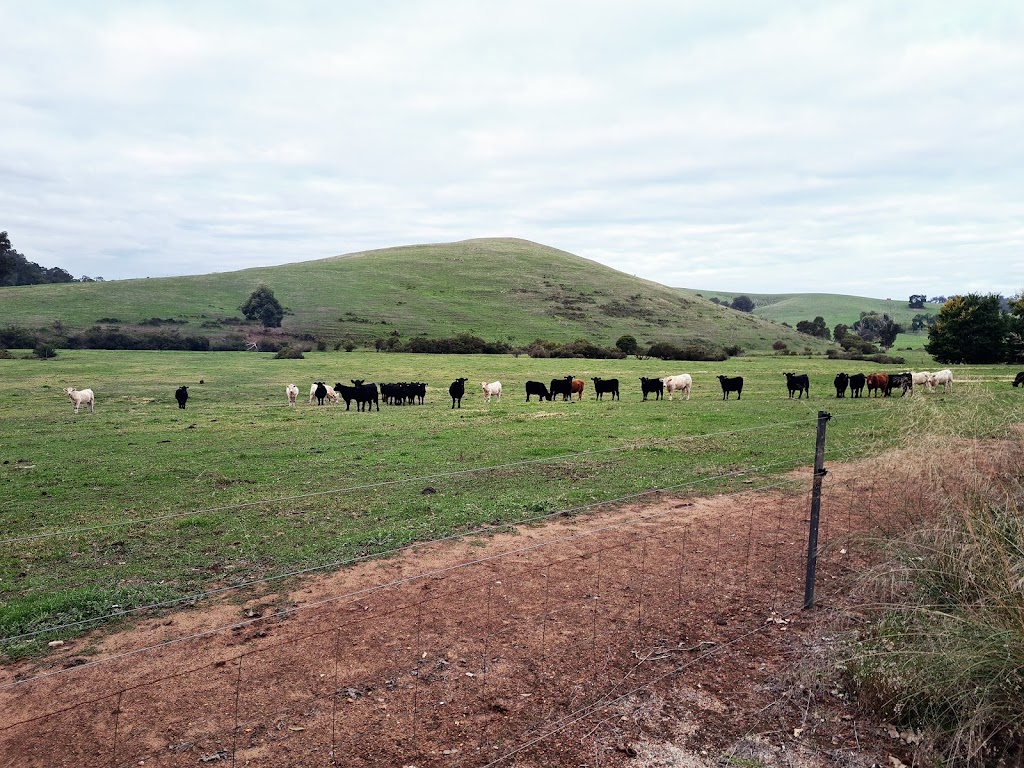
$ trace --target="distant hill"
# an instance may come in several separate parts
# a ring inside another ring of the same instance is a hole
[[[720,346],[736,344],[749,351],[767,351],[775,340],[784,340],[791,349],[823,349],[824,343],[761,318],[720,307],[700,297],[630,275],[551,247],[516,239],[479,239],[453,243],[389,248],[291,264],[206,275],[6,288],[0,294],[0,326],[51,327],[57,320],[68,332],[119,321],[121,327],[133,327],[151,318],[174,321],[172,328],[183,334],[260,333],[261,327],[240,325],[239,307],[259,284],[267,285],[287,311],[282,330],[295,335],[308,334],[331,345],[349,338],[361,346],[396,332],[403,339],[419,336],[440,337],[468,333],[489,340],[524,345],[537,338],[568,342],[582,337],[607,346],[626,333],[635,336],[642,345],[661,340],[677,343],[703,341]]]
[[[801,320],[812,320],[817,316],[823,317],[830,330],[840,323],[851,325],[860,318],[861,312],[876,312],[888,315],[908,329],[914,316],[918,314],[937,314],[942,304],[926,303],[924,309],[909,309],[908,298],[896,299],[881,299],[839,294],[813,293],[771,294],[761,294],[742,292],[726,292],[680,288],[681,292],[689,296],[701,296],[709,300],[713,298],[729,302],[738,295],[747,295],[755,304],[754,314],[759,317],[794,326]]]

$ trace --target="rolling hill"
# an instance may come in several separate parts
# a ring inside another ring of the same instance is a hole
[[[762,294],[738,292],[726,292],[680,288],[682,292],[690,296],[701,296],[708,299],[716,298],[728,302],[740,295],[747,295],[755,304],[753,315],[780,323],[786,322],[793,326],[801,320],[812,320],[817,316],[822,316],[831,330],[838,323],[850,325],[859,319],[861,312],[875,312],[888,315],[908,329],[914,316],[918,314],[937,314],[942,304],[926,303],[924,309],[910,309],[906,298],[897,300],[872,298],[839,294],[811,293],[776,294]]]
[[[417,336],[442,337],[466,333],[522,346],[539,337],[564,342],[582,338],[607,346],[626,333],[635,336],[642,345],[659,340],[681,343],[701,340],[719,346],[736,344],[749,351],[766,351],[780,338],[793,349],[823,350],[824,343],[767,320],[718,306],[710,301],[654,282],[643,280],[557,249],[518,239],[478,239],[453,243],[396,247],[291,264],[193,276],[5,288],[0,306],[0,326],[49,329],[57,320],[67,333],[100,324],[133,327],[150,318],[173,319],[173,328],[183,334],[260,333],[260,326],[239,325],[242,315],[238,308],[258,285],[267,284],[287,311],[281,331],[297,335],[307,334],[333,345],[348,338],[363,346],[394,333],[405,339]]]

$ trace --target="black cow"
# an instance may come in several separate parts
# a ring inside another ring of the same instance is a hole
[[[180,386],[175,392],[175,397],[178,403],[179,409],[185,409],[188,396],[188,386]]]
[[[554,399],[555,396],[561,394],[564,401],[571,399],[572,389],[572,384],[573,376],[567,376],[562,379],[552,379],[550,386],[550,395],[549,399]]]
[[[611,393],[613,399],[620,399],[619,394],[619,383],[618,379],[610,379],[606,380],[596,377],[591,379],[594,383],[596,398],[602,401],[604,393]]]
[[[836,391],[836,398],[845,398],[847,389],[850,382],[850,376],[845,373],[838,373],[834,380],[834,384]]]
[[[526,401],[529,402],[531,395],[537,395],[540,400],[552,400],[552,396],[546,387],[542,382],[532,381],[528,381],[525,383],[526,393]]]
[[[885,397],[889,397],[894,389],[901,388],[901,398],[907,391],[912,389],[913,385],[913,373],[900,373],[898,374],[890,374],[887,383],[884,394]]]
[[[653,378],[641,377],[640,379],[644,401],[648,400],[648,394],[654,393],[656,400],[663,398],[664,386],[663,380],[659,378]]]
[[[346,411],[350,409],[351,402],[355,400],[357,404],[357,410],[363,410],[372,411],[374,403],[379,412],[379,396],[377,387],[375,383],[365,384],[363,380],[352,380],[352,386],[336,383],[333,388],[346,403]]]
[[[798,400],[806,393],[809,399],[809,377],[805,374],[783,373],[787,380],[787,385],[789,393],[789,398],[793,398],[794,393],[798,392]]]
[[[1017,374],[1012,384],[1013,387],[1016,388],[1019,386],[1024,385],[1024,371]]]
[[[866,376],[862,373],[858,373],[850,376],[849,380],[851,396],[853,398],[861,398],[866,382]]]
[[[465,383],[469,380],[463,376],[453,381],[449,388],[449,393],[452,398],[452,409],[455,409],[457,403],[460,410],[461,408],[461,400],[465,393]]]
[[[727,377],[719,374],[718,378],[721,384],[723,395],[723,400],[728,400],[728,393],[735,391],[737,394],[737,400],[741,399],[741,395],[743,386],[743,377]]]
[[[379,413],[379,398],[378,389],[375,383],[364,383],[364,380],[351,380],[355,390],[354,397],[357,403],[357,410],[361,411],[365,409],[368,412],[372,411],[375,404]]]
[[[316,381],[316,388],[314,391],[314,396],[316,397],[318,405],[324,405],[324,400],[327,396],[327,389],[325,383],[321,381]]]

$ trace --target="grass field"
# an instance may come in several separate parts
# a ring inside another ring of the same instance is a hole
[[[888,399],[836,400],[830,385],[835,372],[859,368],[820,357],[740,357],[721,363],[666,363],[656,360],[560,360],[519,357],[309,353],[304,360],[277,360],[263,353],[63,352],[55,360],[0,359],[6,392],[0,408],[0,509],[5,524],[0,539],[0,635],[8,658],[34,652],[47,640],[68,636],[156,602],[194,602],[204,594],[270,578],[250,589],[274,591],[285,574],[327,568],[424,540],[566,512],[658,488],[699,496],[810,465],[817,410],[831,411],[828,460],[854,459],[898,444],[906,433],[925,440],[935,422],[956,423],[964,434],[1001,434],[1007,425],[1024,421],[1024,395],[1008,386],[1014,372],[1002,366],[957,368],[954,394]],[[305,404],[310,382],[351,380],[428,382],[427,403],[366,413]],[[524,402],[524,382],[572,374],[588,380],[583,402]],[[641,401],[638,377],[691,372],[695,386],[691,401]],[[96,412],[75,415],[61,388],[72,385],[96,390]],[[811,400],[789,401],[781,371],[807,372],[812,381]],[[622,401],[594,400],[591,376],[621,379]],[[716,374],[745,376],[743,400],[723,402]],[[460,375],[470,379],[462,408],[452,411],[446,385]],[[501,379],[505,390],[502,402],[483,403],[479,381]],[[292,381],[300,386],[300,406],[287,408],[283,387]],[[191,386],[187,410],[178,410],[172,394],[181,383]],[[908,368],[934,367],[922,352],[909,352]]]

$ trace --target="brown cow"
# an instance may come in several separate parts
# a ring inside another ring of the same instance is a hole
[[[888,385],[888,374],[884,373],[876,373],[867,376],[867,387],[870,397],[874,391],[876,398],[880,392],[884,398]]]
[[[578,401],[582,400],[584,388],[584,380],[576,378],[572,380],[571,387],[571,393],[578,395]]]

